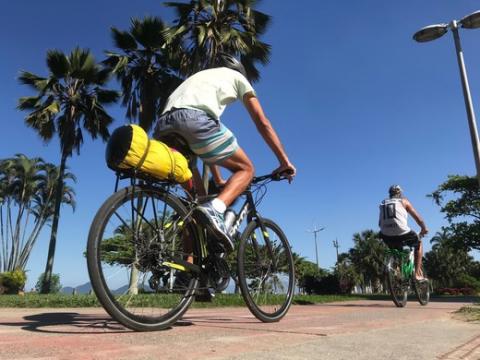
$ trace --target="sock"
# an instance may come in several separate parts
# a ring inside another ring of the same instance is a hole
[[[226,211],[226,204],[221,200],[218,198],[216,198],[212,200],[211,204],[214,209],[218,212],[222,214]]]

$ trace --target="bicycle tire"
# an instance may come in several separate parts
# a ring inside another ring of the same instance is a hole
[[[430,295],[430,281],[427,279],[418,281],[414,278],[413,277],[414,291],[417,299],[419,303],[423,306],[427,305],[429,303]],[[424,275],[425,277],[425,272]]]
[[[111,317],[128,328],[137,331],[148,331],[161,330],[168,327],[181,317],[192,303],[195,291],[198,285],[198,277],[179,270],[166,269],[169,275],[168,280],[171,288],[162,293],[157,290],[146,293],[145,289],[151,288],[150,277],[148,287],[143,286],[138,294],[131,292],[119,295],[110,286],[110,274],[107,267],[109,261],[101,261],[110,255],[109,247],[104,245],[112,238],[106,238],[108,234],[109,220],[115,217],[121,217],[119,213],[123,205],[128,209],[128,203],[134,204],[135,199],[143,199],[145,205],[140,202],[141,212],[132,208],[132,214],[137,213],[138,219],[130,222],[140,224],[135,230],[128,229],[134,234],[139,228],[138,233],[142,232],[142,221],[149,222],[146,220],[148,203],[151,202],[153,208],[152,213],[156,213],[155,200],[160,202],[169,207],[171,213],[175,212],[181,219],[185,219],[186,228],[194,238],[196,235],[193,224],[186,218],[187,210],[178,198],[157,188],[136,185],[138,186],[124,188],[111,195],[100,208],[95,216],[90,229],[87,247],[87,264],[92,287],[100,303]],[[162,307],[156,304],[166,299],[166,303],[175,302],[179,299],[178,303],[164,311]],[[125,247],[132,246],[135,253],[135,259],[139,261],[138,252],[134,245],[130,245],[134,240],[130,242],[125,241]],[[141,308],[142,312],[136,312],[138,304],[142,305],[146,302],[152,305],[145,309]],[[194,263],[198,258],[198,250],[197,241],[194,241]],[[150,245],[159,242],[151,239],[147,239]],[[167,224],[162,221],[162,228],[165,233]],[[180,280],[182,274],[184,276],[183,285]],[[153,315],[145,314],[148,309]],[[178,236],[172,232],[171,238]],[[125,301],[122,296],[130,297]],[[128,221],[123,220],[124,224],[128,225]],[[144,227],[154,226],[150,223]],[[160,223],[155,219],[156,226]],[[164,240],[164,246],[168,245]],[[168,214],[165,209],[163,213]],[[136,235],[131,235],[133,239]]]
[[[285,316],[293,300],[295,279],[293,259],[290,246],[285,235],[278,225],[271,220],[262,218],[261,222],[268,234],[267,238],[261,228],[259,220],[250,221],[241,236],[239,250],[237,256],[239,283],[242,295],[249,309],[256,318],[263,322],[276,322]],[[270,274],[272,269],[277,269],[281,271],[278,276]],[[270,252],[267,243],[273,246],[274,251]],[[259,243],[259,238],[263,238],[263,243]],[[258,230],[261,236],[255,236]],[[267,255],[260,261],[261,255]],[[278,255],[272,260],[273,254]],[[286,286],[282,283],[288,281]],[[262,295],[259,291],[265,291]]]
[[[401,265],[401,259],[398,258],[392,255],[389,255],[386,260],[386,271],[387,283],[390,294],[394,303],[397,307],[405,307],[407,303],[408,295],[408,280],[404,279],[402,274]]]

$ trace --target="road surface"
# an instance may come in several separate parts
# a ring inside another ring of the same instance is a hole
[[[0,359],[129,359],[278,359],[358,359],[480,359],[480,324],[458,320],[452,312],[466,304],[458,302],[432,302],[424,308],[412,301],[404,309],[394,308],[392,301],[378,301],[362,300],[326,304],[293,306],[287,316],[279,323],[265,324],[259,322],[244,308],[191,309],[178,324],[164,331],[145,333],[136,333],[126,329],[114,321],[100,308],[67,309],[0,309]]]

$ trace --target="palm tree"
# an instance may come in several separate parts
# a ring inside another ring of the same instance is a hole
[[[469,274],[474,265],[473,257],[469,255],[465,249],[461,248],[457,248],[452,234],[445,229],[441,232],[438,232],[432,237],[431,242],[433,245],[431,250],[425,254],[424,266],[428,275],[435,283],[436,287],[453,287],[462,276]]]
[[[166,39],[180,60],[180,69],[182,74],[187,76],[211,66],[217,54],[221,52],[239,56],[251,80],[256,82],[259,78],[259,72],[255,65],[256,61],[266,65],[269,60],[270,46],[258,39],[266,30],[270,20],[269,16],[254,9],[256,0],[192,0],[187,3],[177,2],[166,2],[165,5],[174,8],[177,16],[176,24],[164,32]]]
[[[37,192],[34,197],[32,212],[36,219],[35,225],[27,241],[24,245],[21,253],[20,262],[22,269],[26,266],[32,249],[43,226],[53,219],[55,211],[55,206],[54,197],[56,192],[56,188],[58,184],[57,180],[59,177],[60,167],[54,165],[46,162],[41,168],[45,175],[40,180],[37,187]],[[66,166],[63,176],[61,203],[69,205],[74,211],[76,207],[75,190],[67,183],[67,179],[76,183],[76,179],[75,175],[68,171]]]
[[[12,271],[18,269],[25,269],[28,258],[42,228],[52,217],[54,187],[58,176],[58,168],[52,164],[46,163],[40,158],[31,159],[22,154],[18,154],[13,158],[0,160],[0,239],[1,245],[0,268],[4,271]],[[70,204],[74,203],[71,187],[64,185],[64,191],[66,195],[63,201]],[[50,175],[49,169],[56,169],[55,176]],[[45,183],[49,183],[48,198]],[[68,173],[65,178],[69,178],[72,174]]]
[[[106,112],[104,105],[116,102],[119,96],[117,92],[103,88],[109,78],[109,71],[99,67],[90,51],[81,49],[77,47],[68,56],[59,50],[51,50],[47,52],[48,77],[42,77],[26,71],[21,72],[19,79],[21,83],[29,86],[38,94],[33,96],[19,98],[18,109],[31,112],[25,118],[26,125],[36,130],[42,139],[47,142],[51,140],[56,133],[59,137],[61,158],[55,197],[55,204],[47,262],[45,272],[45,285],[42,292],[48,292],[53,266],[60,209],[63,192],[62,188],[67,158],[72,156],[74,150],[79,154],[83,139],[82,127],[94,138],[101,137],[104,141],[109,137],[108,126],[113,120]]]
[[[44,162],[41,158],[36,158],[30,159],[22,154],[17,154],[11,163],[10,170],[13,175],[9,184],[9,191],[16,205],[17,211],[15,225],[11,232],[12,238],[10,257],[6,266],[11,269],[16,269],[19,261],[20,251],[24,241],[28,223],[31,215],[31,204],[34,196],[38,189],[38,183],[44,176],[40,171]],[[24,224],[21,223],[24,219]]]
[[[157,17],[147,17],[142,20],[136,19],[131,19],[131,26],[128,32],[112,28],[111,32],[114,44],[122,53],[107,52],[108,57],[103,63],[114,73],[121,84],[123,93],[122,105],[127,107],[126,116],[132,120],[138,120],[140,126],[148,132],[156,118],[157,113],[162,110],[169,95],[179,84],[181,80],[176,74],[169,51],[165,49],[165,38],[163,34],[165,27],[161,19]]]
[[[386,247],[384,243],[380,241],[378,233],[372,230],[367,230],[353,235],[354,247],[349,252],[351,262],[354,266],[356,271],[360,276],[364,285],[372,285],[374,292],[378,291],[384,276],[384,267],[383,260]]]

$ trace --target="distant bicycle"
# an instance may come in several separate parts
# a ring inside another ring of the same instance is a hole
[[[407,304],[408,296],[412,288],[413,288],[417,299],[421,305],[427,305],[430,298],[430,283],[428,279],[420,280],[416,280],[415,275],[414,252],[414,246],[405,246],[401,249],[389,248],[386,250],[385,269],[389,291],[393,301],[397,307],[403,307]]]
[[[116,192],[108,198],[97,212],[90,229],[87,250],[88,269],[93,289],[103,307],[116,320],[130,329],[144,331],[165,329],[174,323],[185,313],[197,294],[202,291],[220,291],[227,288],[231,270],[225,258],[224,250],[215,240],[211,240],[205,226],[192,217],[192,210],[201,202],[206,201],[209,197],[192,197],[185,195],[179,186],[168,181],[160,181],[138,173],[120,172],[117,176]],[[294,265],[290,246],[284,233],[273,221],[262,217],[256,208],[265,195],[267,182],[287,179],[279,174],[256,177],[243,195],[244,203],[230,230],[236,242],[237,256],[236,270],[241,293],[250,311],[262,322],[279,321],[288,311],[294,295]],[[118,190],[119,179],[130,179],[130,186]],[[238,230],[246,218],[248,224],[240,234]]]

